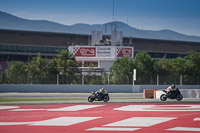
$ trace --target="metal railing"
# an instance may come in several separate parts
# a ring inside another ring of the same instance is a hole
[[[133,84],[133,77],[128,77],[128,76],[124,78],[120,77],[116,78],[119,80],[114,79],[111,75],[105,74],[101,76],[91,75],[76,75],[72,77],[68,76],[58,75],[50,75],[42,76],[44,77],[38,76],[28,77],[28,75],[19,75],[14,77],[9,75],[4,74],[0,74],[0,84],[59,84],[78,85],[82,84],[83,85],[131,85]],[[149,75],[143,76],[145,75],[137,75],[137,79],[134,83],[136,85],[167,85],[171,84],[182,85],[200,85],[200,76],[181,75],[177,76],[171,75]]]

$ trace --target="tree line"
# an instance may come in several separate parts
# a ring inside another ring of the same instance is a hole
[[[46,58],[42,58],[41,54],[40,53],[35,57],[30,58],[27,63],[24,64],[23,62],[19,61],[13,61],[12,60],[11,65],[5,72],[6,78],[6,82],[9,83],[15,83],[13,84],[22,83],[33,83],[37,84],[46,83],[46,84],[54,82],[55,84],[57,74],[62,75],[62,79],[60,76],[61,82],[66,83],[72,83],[74,79],[75,80],[76,80],[76,76],[75,76],[78,71],[78,65],[75,60],[75,57],[67,50],[61,50],[57,56],[50,60]]]
[[[173,78],[182,75],[184,76],[185,80],[191,80],[187,83],[190,84],[194,84],[192,83],[197,81],[195,81],[190,79],[189,77],[198,77],[199,79],[200,73],[200,53],[192,51],[191,51],[184,57],[179,57],[172,59],[166,59],[166,56],[159,60],[154,60],[148,53],[144,52],[138,52],[134,58],[135,59],[129,58],[120,58],[116,60],[110,70],[112,79],[111,80],[115,83],[119,83],[125,81],[126,78],[127,80],[127,76],[132,82],[133,74],[133,69],[137,69],[137,82],[140,83],[144,83],[146,79],[145,78],[150,76],[155,78],[157,74],[158,75],[169,75]],[[169,84],[171,84],[175,81],[172,79],[168,77]],[[172,80],[171,83],[170,83],[170,79]]]
[[[185,76],[184,78],[188,79],[190,83],[194,82],[188,77],[190,76],[195,77],[193,76],[199,77],[200,73],[200,53],[191,51],[184,57],[180,57],[172,59],[166,59],[166,56],[159,60],[153,59],[148,53],[144,52],[138,52],[134,58],[119,58],[115,60],[110,70],[109,81],[110,79],[110,84],[127,84],[127,78],[128,80],[128,84],[132,84],[133,76],[133,69],[137,69],[137,83],[142,85],[145,81],[146,77],[160,75],[170,75],[173,77],[178,77],[181,75]],[[39,84],[44,83],[48,84],[53,82],[50,81],[55,81],[52,83],[56,84],[57,77],[55,75],[59,76],[60,84],[81,84],[82,76],[80,69],[78,69],[79,64],[75,61],[75,57],[67,50],[63,50],[58,53],[58,55],[49,61],[47,58],[42,58],[40,53],[35,57],[30,58],[26,64],[20,61],[12,61],[10,67],[5,71],[6,79],[6,83],[11,83],[15,84],[22,83],[26,84],[27,83],[34,83]],[[85,75],[85,81],[89,84],[108,84],[108,75],[104,72],[101,77],[97,76],[93,73],[89,73],[88,78]],[[94,71],[93,66],[88,66],[91,68],[90,71]]]

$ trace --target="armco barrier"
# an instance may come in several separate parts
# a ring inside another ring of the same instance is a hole
[[[136,92],[140,92],[140,86],[138,85],[134,86],[128,85],[36,85],[18,84],[2,84],[4,85],[0,85],[0,92],[70,92],[68,93],[77,92],[85,92],[96,91],[101,88],[103,87],[104,88],[109,92],[120,92],[127,93]]]
[[[133,85],[135,86],[131,85],[48,85],[32,84],[34,85],[26,84],[0,84],[0,92],[71,92],[69,93],[76,92],[86,92],[95,91],[103,87],[109,92],[113,93],[122,93],[143,92],[144,89],[148,90],[151,89],[157,89],[162,90],[160,89],[165,89],[169,86],[167,85]],[[200,89],[200,85],[184,85],[182,86],[176,86],[180,89]],[[192,91],[191,94],[192,96]]]

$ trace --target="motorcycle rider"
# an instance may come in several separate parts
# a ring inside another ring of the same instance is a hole
[[[174,94],[172,93],[176,91],[176,86],[173,84],[166,89],[166,90],[168,93],[169,94]]]
[[[100,89],[94,93],[102,99],[103,94],[107,93],[107,91],[103,88]]]

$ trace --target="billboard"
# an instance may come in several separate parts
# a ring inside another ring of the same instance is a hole
[[[92,57],[97,58],[95,57],[100,58],[115,58],[128,57],[132,57],[133,59],[134,52],[133,54],[134,50],[133,47],[117,46],[69,46],[69,51],[73,53],[75,57],[89,57],[94,58]]]
[[[71,49],[73,50],[69,50],[74,54],[75,57],[96,57],[96,48],[94,47],[76,47],[76,46]]]
[[[114,57],[114,52],[111,46],[98,46],[97,48],[96,46],[97,52],[97,57]]]
[[[129,47],[130,48],[122,47],[117,47],[117,57],[133,57],[133,48]]]

